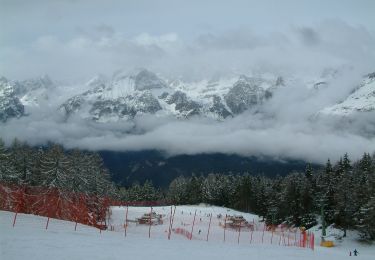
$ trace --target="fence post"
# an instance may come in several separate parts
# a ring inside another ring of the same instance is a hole
[[[171,233],[173,228],[174,218],[176,210],[176,206],[175,205],[173,212],[172,218],[170,226],[170,230],[169,239],[170,239],[172,233]]]
[[[126,238],[127,234],[128,219],[128,209],[129,205],[127,205],[126,208],[125,221],[124,226],[125,224],[124,229],[124,235]]]
[[[264,234],[266,225],[264,224],[263,228],[262,239],[262,243],[263,245],[264,238]]]
[[[48,217],[45,229],[47,230],[48,228],[49,223],[50,219],[50,217]]]
[[[226,239],[225,233],[226,229],[226,225],[227,215],[226,213],[224,224],[224,241],[223,239],[224,243]]]
[[[195,222],[196,214],[197,210],[195,210],[195,212],[192,226],[190,240],[192,240],[193,233]]]
[[[252,243],[254,228],[254,224],[251,229],[250,243],[251,244]]]
[[[238,243],[239,245],[240,238],[241,226],[241,222],[242,222],[241,220],[239,224],[238,237]]]
[[[210,229],[212,217],[212,212],[210,215],[209,227],[208,228],[207,237],[206,241],[208,241]]]
[[[173,215],[172,211],[172,207],[171,205],[170,214],[169,220],[169,224],[168,237],[167,235],[168,239],[169,241],[170,239],[171,228],[172,218],[172,213]]]
[[[150,237],[151,232],[152,218],[152,209],[153,209],[151,205],[150,219],[148,220],[150,221],[149,228],[149,239]]]
[[[14,216],[13,224],[13,228],[15,226],[18,213],[18,212],[17,210]]]

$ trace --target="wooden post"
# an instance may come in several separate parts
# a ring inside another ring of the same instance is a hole
[[[151,232],[152,218],[152,209],[153,209],[151,205],[151,209],[149,221],[150,221],[149,228],[149,239],[150,237]]]
[[[264,234],[266,225],[264,224],[262,236],[262,243],[263,245],[264,238]]]
[[[13,228],[15,226],[18,213],[18,212],[17,210],[14,216],[13,224]]]
[[[251,230],[250,245],[252,242],[253,236],[254,226],[254,224]]]
[[[240,240],[241,224],[242,222],[241,220],[239,224],[238,235],[238,245]]]
[[[174,219],[176,211],[176,207],[175,205],[173,212],[171,225],[171,229],[170,238],[172,233],[173,227]]]
[[[126,208],[125,221],[124,226],[125,224],[124,229],[124,235],[126,238],[127,234],[128,219],[128,207],[129,207],[127,204]]]
[[[193,222],[191,231],[190,240],[192,240],[193,233],[195,222],[196,214],[197,210],[195,210],[195,212]]]
[[[48,228],[49,223],[50,219],[50,217],[48,217],[45,229],[47,230]]]
[[[210,216],[209,227],[208,228],[207,237],[206,241],[208,241],[210,229],[212,217],[212,212]]]
[[[168,238],[169,241],[170,239],[171,230],[172,220],[172,213],[173,215],[172,211],[172,207],[174,206],[171,206],[170,214],[169,223]]]
[[[226,213],[224,224],[224,241],[223,239],[224,243],[226,239],[225,233],[226,229],[226,223],[227,215]]]

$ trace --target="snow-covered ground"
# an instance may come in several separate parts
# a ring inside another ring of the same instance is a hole
[[[259,224],[258,217],[250,214],[245,214],[228,209],[216,207],[196,206],[177,206],[173,228],[181,227],[190,232],[195,210],[197,211],[192,241],[179,234],[172,233],[170,241],[168,237],[170,207],[154,207],[156,213],[165,215],[163,225],[151,226],[151,238],[148,237],[149,226],[138,225],[133,221],[144,213],[150,212],[150,208],[142,207],[129,207],[127,236],[124,235],[125,208],[112,207],[109,224],[114,226],[115,231],[104,231],[100,233],[98,229],[78,224],[77,231],[74,231],[75,223],[61,220],[51,219],[47,230],[45,229],[47,218],[30,215],[19,214],[14,229],[12,225],[14,213],[0,210],[0,260],[23,259],[145,259],[206,259],[277,259],[281,260],[288,259],[341,259],[349,256],[349,251],[355,248],[360,252],[358,259],[374,259],[375,253],[375,246],[362,244],[355,241],[353,233],[349,233],[349,238],[340,243],[336,240],[336,248],[324,248],[317,246],[314,250],[289,246],[281,246],[280,236],[274,233],[272,245],[270,241],[270,233],[265,233],[263,245],[259,239],[261,231],[254,231],[253,238],[250,244],[251,233],[248,229],[240,232],[240,241],[238,245],[238,233],[226,228],[226,242],[223,241],[222,219],[217,218],[217,214],[241,214],[249,221]],[[206,241],[209,215],[213,215],[208,243]]]

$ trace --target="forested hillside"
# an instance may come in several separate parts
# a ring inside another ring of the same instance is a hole
[[[151,180],[143,183],[135,182],[130,188],[121,187],[111,182],[108,171],[103,165],[102,159],[97,153],[82,152],[77,150],[65,151],[60,145],[51,144],[45,148],[34,148],[15,140],[12,145],[7,149],[0,140],[0,181],[12,184],[56,188],[61,191],[65,191],[103,196],[107,196],[125,201],[155,201],[165,199],[176,204],[189,204],[206,203],[234,208],[240,210],[257,214],[261,216],[270,224],[278,224],[284,222],[294,225],[310,227],[316,224],[322,213],[327,224],[334,224],[345,231],[349,229],[358,229],[365,239],[375,239],[375,156],[365,153],[359,161],[351,162],[346,153],[337,163],[333,164],[328,160],[325,166],[320,169],[314,169],[308,164],[304,172],[293,172],[283,177],[270,178],[260,175],[251,175],[246,173],[234,175],[215,173],[210,174],[206,177],[193,175],[188,177],[181,176],[173,180],[167,189],[161,189],[153,186]]]

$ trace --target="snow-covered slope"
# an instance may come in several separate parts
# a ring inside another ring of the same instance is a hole
[[[366,77],[361,85],[351,94],[343,101],[339,103],[332,106],[326,108],[321,111],[321,113],[327,115],[348,116],[353,114],[357,112],[368,112],[375,111],[375,72]]]
[[[196,225],[193,239],[189,240],[182,235],[173,233],[169,241],[167,237],[169,207],[159,207],[155,208],[156,213],[165,214],[166,224],[151,227],[151,238],[148,237],[149,226],[137,226],[131,221],[125,238],[124,230],[106,231],[100,232],[96,229],[78,224],[77,231],[74,231],[75,223],[53,219],[50,220],[47,230],[45,229],[47,218],[30,215],[19,214],[15,227],[11,227],[15,213],[0,211],[0,258],[9,260],[34,259],[127,259],[152,259],[156,260],[177,259],[194,259],[198,260],[217,259],[262,259],[266,260],[277,259],[283,260],[292,259],[317,259],[326,260],[341,259],[348,257],[349,251],[355,248],[360,252],[358,259],[372,259],[375,252],[375,247],[370,245],[362,245],[352,240],[339,244],[335,247],[330,249],[317,246],[314,251],[307,249],[289,246],[279,246],[277,242],[273,244],[249,243],[249,232],[241,233],[239,245],[237,241],[239,232],[233,232],[234,236],[227,230],[227,238],[225,244],[222,240],[223,230],[216,221],[211,224],[211,233],[209,241],[205,241],[207,231],[202,229],[199,235],[199,225],[207,227],[207,219],[206,214],[213,213],[214,218],[218,213],[236,213],[225,208],[194,206],[177,206],[176,213],[175,226],[185,225],[185,229],[190,230],[195,210],[197,211]],[[125,208],[112,208],[112,216],[111,224],[123,224],[125,216]],[[129,221],[150,210],[149,208],[129,207]],[[245,218],[256,217],[244,213]],[[213,238],[219,234],[220,241]]]

